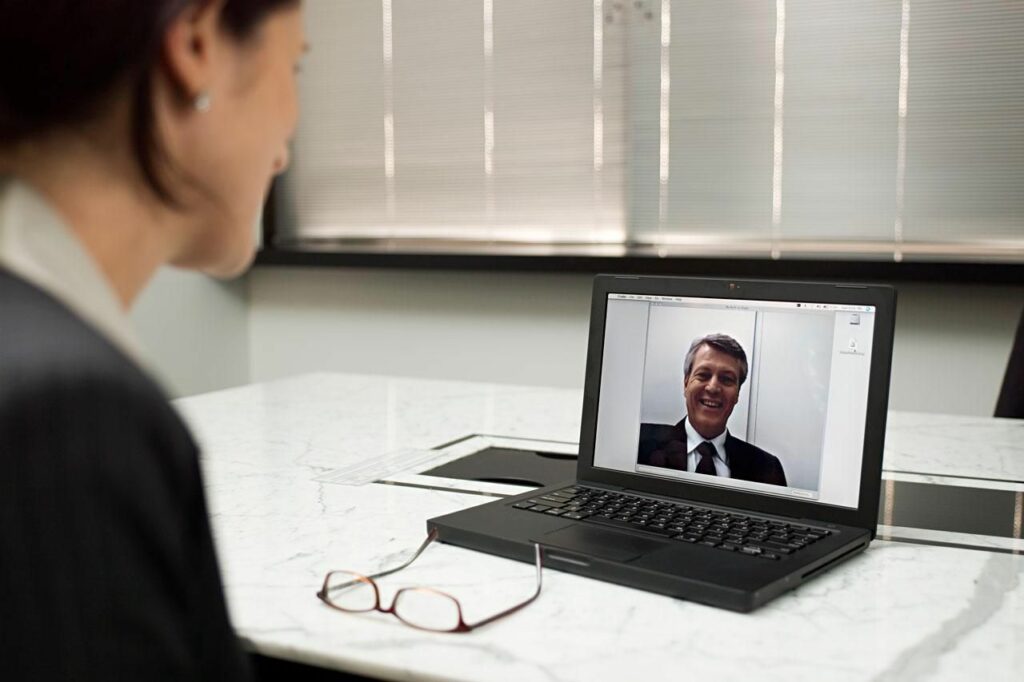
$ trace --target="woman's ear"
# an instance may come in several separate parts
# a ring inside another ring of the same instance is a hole
[[[224,0],[202,0],[192,3],[172,20],[165,33],[161,44],[163,69],[169,82],[185,101],[199,105],[197,99],[203,96],[210,97],[216,77],[221,39],[219,24]]]

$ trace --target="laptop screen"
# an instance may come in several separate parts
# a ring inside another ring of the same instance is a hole
[[[704,298],[614,293],[608,294],[593,466],[638,475],[856,509],[860,487],[875,314],[874,306],[826,303]]]

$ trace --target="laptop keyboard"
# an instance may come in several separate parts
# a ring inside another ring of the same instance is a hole
[[[584,486],[572,486],[513,504],[514,508],[617,528],[650,533],[683,542],[692,543],[770,560],[778,560],[803,548],[830,534],[829,530],[681,503],[676,503]]]

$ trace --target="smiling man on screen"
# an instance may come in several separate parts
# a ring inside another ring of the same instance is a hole
[[[641,423],[638,457],[638,463],[696,473],[785,486],[786,478],[782,465],[778,458],[757,447],[729,434],[726,424],[738,400],[740,388],[747,378],[748,366],[745,352],[736,340],[726,334],[710,334],[694,341],[685,357],[683,381],[687,415],[675,425]]]

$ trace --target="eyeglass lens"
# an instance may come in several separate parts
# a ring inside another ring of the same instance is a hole
[[[462,621],[459,604],[455,599],[438,591],[427,588],[402,589],[396,596],[392,611],[403,621],[413,626],[429,630],[450,631],[458,629]]]
[[[378,600],[376,588],[368,578],[349,571],[333,571],[327,577],[323,592],[330,604],[345,611],[360,612],[376,610]]]

